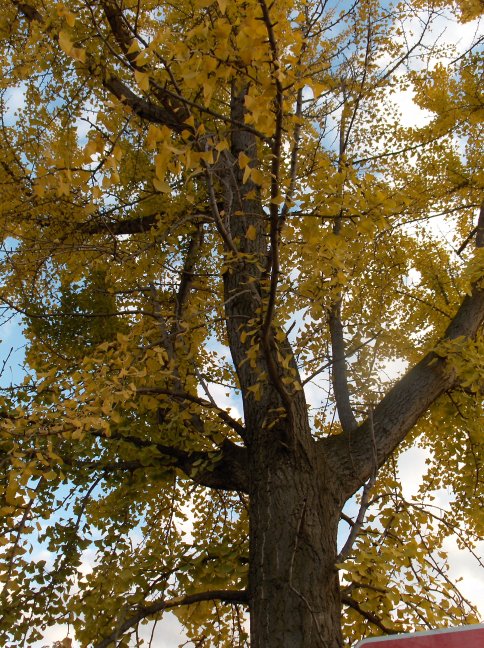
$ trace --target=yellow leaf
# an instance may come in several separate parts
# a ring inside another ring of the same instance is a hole
[[[218,5],[220,10],[222,14],[225,14],[226,9],[227,5],[227,0],[217,0]]]
[[[239,166],[241,169],[245,169],[249,163],[250,159],[245,153],[241,151],[239,154],[238,159]]]
[[[261,186],[264,184],[265,177],[263,173],[258,169],[251,169],[251,177],[253,181],[257,184]]]
[[[69,196],[70,190],[70,185],[67,183],[62,181],[58,184],[57,189],[57,194],[59,197],[64,196]]]
[[[185,121],[184,123],[188,125],[186,126],[194,127],[195,125],[194,115],[190,115]]]
[[[39,184],[35,184],[33,189],[34,195],[40,198],[44,196],[45,192],[45,188],[41,185]]]
[[[92,156],[99,152],[98,147],[98,142],[95,140],[89,140],[84,149],[84,154],[87,160],[90,160]]]
[[[148,63],[150,56],[150,50],[146,48],[146,49],[142,50],[136,57],[135,60],[138,66],[142,66]]]
[[[308,85],[312,90],[315,98],[319,97],[324,91],[328,89],[328,88],[327,84],[321,83],[319,83],[313,80],[312,79]]]
[[[7,504],[14,505],[17,503],[16,499],[17,485],[16,481],[11,477],[9,481],[8,485],[5,491],[5,500]]]
[[[156,191],[163,193],[168,193],[172,190],[171,189],[170,185],[166,182],[157,178],[153,178],[152,181]]]
[[[75,48],[74,46],[71,50],[71,56],[75,59],[82,63],[86,63],[86,53],[85,49],[81,48]]]
[[[149,78],[149,74],[138,70],[135,70],[134,74],[136,83],[142,91],[149,91],[150,85]]]
[[[61,48],[67,55],[71,55],[73,47],[73,44],[70,38],[70,35],[65,31],[60,31],[59,34],[59,44]]]
[[[150,124],[147,134],[146,139],[147,148],[150,150],[154,149],[156,147],[156,143],[162,139],[163,139],[163,134],[160,128],[154,124]]]
[[[232,29],[232,25],[225,19],[220,19],[216,21],[215,26],[214,32],[218,42],[226,41]]]
[[[246,238],[252,241],[254,241],[255,240],[257,236],[257,232],[256,228],[252,225],[250,225],[247,230],[246,233]]]
[[[227,141],[227,140],[224,139],[215,146],[215,149],[219,152],[223,152],[221,151],[225,150],[229,149],[229,145]]]
[[[278,206],[284,203],[284,197],[280,194],[278,194],[275,198],[271,199],[271,203],[278,205]]]
[[[127,54],[132,54],[138,52],[139,52],[140,48],[139,44],[137,40],[133,40],[130,46],[127,51]]]
[[[68,11],[66,11],[64,15],[64,16],[69,27],[73,27],[76,19],[74,14]]]

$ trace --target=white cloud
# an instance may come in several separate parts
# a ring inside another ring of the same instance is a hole
[[[427,110],[422,109],[414,103],[414,92],[410,89],[395,93],[392,99],[393,103],[398,110],[400,115],[399,121],[401,126],[406,127],[414,127],[418,128],[427,125],[431,120],[434,114]]]
[[[26,87],[24,83],[8,89],[3,97],[5,110],[4,111],[5,121],[7,125],[16,121],[16,113],[25,107],[25,97]]]
[[[407,499],[410,499],[417,494],[421,482],[426,470],[426,461],[430,455],[428,450],[414,446],[404,451],[400,456],[398,460],[398,470],[401,480],[403,496]]]
[[[455,536],[447,538],[444,542],[444,550],[448,552],[448,563],[450,576],[455,580],[462,579],[458,584],[460,590],[464,597],[477,606],[482,621],[484,621],[484,580],[482,576],[482,568],[479,564],[478,560],[468,550],[459,548]],[[477,545],[474,551],[476,555],[481,556],[481,562],[484,555],[484,540],[481,540]]]
[[[235,420],[243,418],[240,409],[241,409],[241,405],[235,401],[234,394],[234,390],[219,384],[212,383],[208,383],[207,387],[211,395],[218,407],[228,410],[228,412]],[[201,386],[199,386],[199,395],[203,398],[207,399],[207,395]]]
[[[183,627],[173,613],[167,613],[160,622],[157,623],[154,630],[153,639],[151,644],[151,648],[175,648],[186,640],[186,636]],[[153,631],[153,624],[151,623],[140,629],[139,636],[144,639],[147,645]],[[133,642],[133,647],[136,645]]]

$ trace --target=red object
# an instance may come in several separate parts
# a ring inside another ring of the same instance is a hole
[[[371,638],[362,640],[357,644],[356,648],[374,648],[416,648],[484,648],[484,624],[478,624],[430,631]]]

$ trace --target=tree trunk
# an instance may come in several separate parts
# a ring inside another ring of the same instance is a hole
[[[337,532],[341,501],[335,494],[327,468],[318,461],[313,442],[300,442],[309,439],[305,433],[293,435],[300,440],[291,449],[277,442],[278,435],[273,429],[259,435],[249,448],[250,464],[250,574],[249,578],[251,635],[251,648],[342,648],[341,609],[338,575],[335,565],[337,553]]]
[[[237,241],[237,256],[227,249],[228,269],[224,274],[225,306],[228,339],[244,402],[245,439],[249,458],[250,538],[249,598],[252,648],[342,648],[338,573],[335,567],[337,530],[342,502],[338,478],[328,468],[311,434],[304,394],[292,348],[288,341],[271,321],[268,331],[265,323],[269,286],[269,269],[273,247],[268,245],[268,219],[262,205],[259,187],[249,179],[244,179],[244,170],[234,163],[221,177],[226,191],[223,213],[229,216],[229,230],[233,241]],[[258,151],[254,135],[244,129],[233,129],[231,136],[231,156],[236,161],[243,152],[256,168]],[[233,85],[231,101],[231,119],[244,124],[246,87]],[[254,235],[248,236],[249,227],[253,228]]]

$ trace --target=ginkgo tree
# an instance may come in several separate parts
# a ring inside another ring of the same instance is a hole
[[[141,646],[140,627],[174,611],[194,646],[251,646],[255,648],[335,648],[369,635],[473,622],[477,613],[449,577],[443,543],[450,535],[471,552],[482,531],[482,420],[484,217],[482,198],[482,59],[475,45],[456,55],[438,37],[441,23],[476,20],[481,3],[284,0],[100,0],[96,1],[0,0],[2,122],[0,164],[2,249],[0,298],[6,314],[20,313],[26,345],[25,377],[2,390],[0,432],[1,492],[0,643],[10,646],[32,645],[50,625],[66,623],[81,646]],[[413,499],[404,498],[398,471],[398,453],[418,442],[427,455],[427,471]],[[423,125],[404,126],[396,97],[411,96],[428,117]],[[451,494],[445,511],[431,501],[440,488]],[[7,104],[12,92],[22,93],[23,104],[13,116]]]

